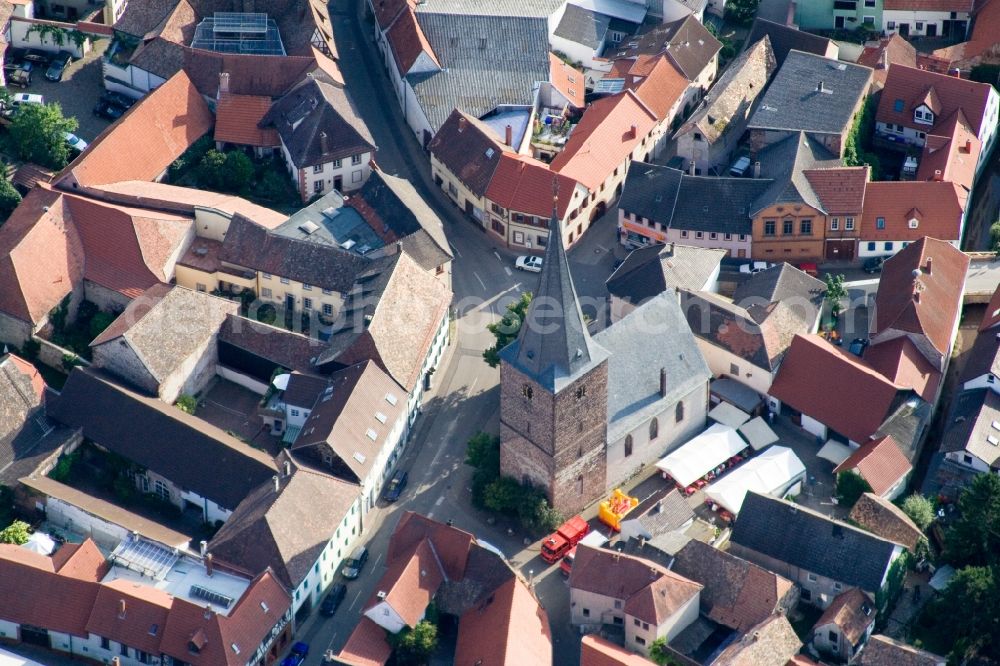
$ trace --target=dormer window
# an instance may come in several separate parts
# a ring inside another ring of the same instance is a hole
[[[917,218],[912,218],[908,221],[908,225],[910,229],[917,229],[919,225],[919,222]]]
[[[934,113],[925,106],[921,106],[914,110],[914,118],[915,122],[926,124],[933,124],[934,120]]]

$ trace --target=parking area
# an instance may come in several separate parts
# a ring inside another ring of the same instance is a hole
[[[53,82],[45,79],[45,66],[37,66],[33,72],[31,85],[25,89],[11,88],[11,92],[24,92],[42,95],[47,103],[57,102],[61,105],[64,115],[75,117],[80,125],[76,134],[89,143],[109,125],[108,121],[93,115],[93,109],[104,91],[101,61],[101,57],[109,44],[109,39],[95,40],[92,50],[83,59],[73,62],[66,70],[61,81]]]

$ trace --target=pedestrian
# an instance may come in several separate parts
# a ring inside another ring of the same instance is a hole
[[[768,415],[768,419],[770,424],[773,425],[775,418],[775,412],[771,410],[769,410]]]

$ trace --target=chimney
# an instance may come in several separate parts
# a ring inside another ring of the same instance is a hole
[[[913,301],[916,305],[920,303],[920,289],[915,289],[913,295]]]
[[[933,179],[935,181],[942,181],[943,179],[942,171],[940,169],[936,169],[934,172]]]
[[[689,167],[689,175],[693,177],[696,173],[696,164],[694,160],[691,160]]]
[[[507,124],[505,130],[505,142],[508,146],[513,147],[512,138],[513,140],[512,126],[509,124]]]
[[[965,143],[965,147],[964,149],[967,154],[971,153],[971,148],[972,144],[971,143],[971,139],[967,139]]]
[[[211,553],[207,553],[204,558],[204,563],[207,577],[211,577],[213,574],[213,556]]]
[[[932,273],[932,257],[928,257],[926,261],[925,272],[929,275],[933,274]]]
[[[825,92],[825,90],[824,81],[820,80],[817,86],[816,91],[821,93]]]
[[[464,132],[466,128],[467,122],[466,118],[464,116],[460,116],[458,122],[459,133],[460,132]]]
[[[396,254],[398,254],[402,253],[402,244],[401,240],[397,240],[395,244],[395,250]]]
[[[203,558],[206,555],[207,551],[207,541],[205,540],[201,540],[200,543],[200,554]]]
[[[204,608],[203,615],[204,619],[207,620],[211,620],[212,616],[212,612],[211,608],[207,603]]]
[[[634,123],[630,126],[629,133],[629,137],[633,139],[637,137],[637,127]]]
[[[120,619],[124,619],[126,615],[126,603],[125,599],[120,599],[119,604],[119,611],[118,616]]]
[[[290,461],[286,460],[283,464],[283,472],[285,477],[286,477],[290,476],[291,472],[291,465]]]
[[[753,165],[753,178],[758,179],[760,178],[761,168],[761,164],[759,161],[755,161]]]
[[[227,72],[222,72],[219,76],[219,87],[218,92],[220,96],[225,93],[230,93],[230,74]]]
[[[661,367],[660,372],[660,393],[661,397],[666,397],[667,393],[667,375],[665,367]]]
[[[273,478],[274,485],[274,489],[276,493],[280,491],[280,478],[278,475],[274,475]]]
[[[120,657],[116,656],[114,656],[111,661],[111,666],[121,666],[121,664]]]
[[[950,70],[952,75],[953,76],[957,78],[961,78],[961,70],[958,68],[954,68]]]
[[[887,48],[882,50],[880,58],[880,69],[887,69],[889,65],[888,61],[887,52]]]

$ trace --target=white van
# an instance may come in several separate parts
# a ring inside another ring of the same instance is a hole
[[[45,103],[42,95],[27,93],[18,93],[11,96],[12,105],[16,108],[22,104],[35,104],[42,105]]]

